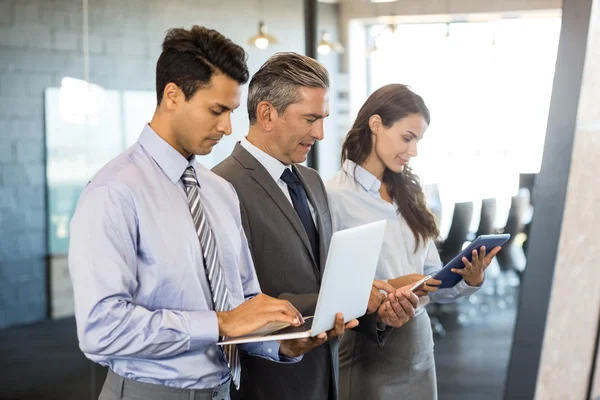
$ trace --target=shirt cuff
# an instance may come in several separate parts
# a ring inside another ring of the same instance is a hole
[[[468,296],[475,293],[484,285],[485,281],[485,276],[483,280],[478,286],[469,286],[463,278],[453,289],[458,293],[463,296]]]
[[[219,330],[216,312],[212,311],[194,311],[188,313],[190,324],[190,343],[189,350],[194,350],[217,343],[219,336]]]
[[[239,349],[252,356],[255,356],[271,360],[271,361],[279,363],[296,363],[302,360],[302,356],[297,357],[293,358],[280,354],[280,346],[279,342],[275,341],[266,341],[268,342],[249,343],[237,345]]]

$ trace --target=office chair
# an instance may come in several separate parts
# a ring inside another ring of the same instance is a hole
[[[511,234],[509,241],[502,246],[502,251],[496,256],[501,273],[496,286],[496,292],[500,297],[498,304],[501,308],[505,308],[507,303],[512,303],[516,300],[514,293],[519,286],[522,274],[526,266],[526,256],[523,247],[523,242],[525,235],[525,225],[523,221],[529,211],[530,203],[530,196],[528,188],[521,188],[517,195],[512,197],[508,218],[503,232]]]
[[[448,235],[444,241],[439,243],[440,255],[443,265],[447,263],[453,258],[462,250],[467,238],[473,215],[473,202],[463,202],[459,203],[455,203],[453,215]],[[446,333],[445,329],[440,321],[440,317],[447,314],[454,313],[456,309],[456,305],[450,304],[439,304],[435,303],[427,306],[427,309],[430,316],[432,329],[434,333],[441,337]],[[459,313],[458,318],[459,323],[466,323],[465,316]]]
[[[444,265],[457,255],[462,249],[469,233],[469,228],[472,220],[473,212],[473,202],[463,202],[461,203],[455,203],[453,216],[448,235],[444,241],[440,244],[440,257]]]

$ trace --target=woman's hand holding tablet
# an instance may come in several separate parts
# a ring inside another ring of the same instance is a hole
[[[483,235],[478,237],[459,254],[432,277],[443,282],[438,288],[449,288],[454,286],[464,278],[466,283],[471,286],[478,286],[483,282],[485,270],[497,253],[501,250],[501,246],[509,240],[511,234],[497,234],[493,235]],[[489,253],[485,253],[488,248],[494,249]]]

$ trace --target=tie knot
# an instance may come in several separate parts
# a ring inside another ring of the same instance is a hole
[[[193,186],[197,185],[197,181],[194,172],[193,168],[189,165],[184,172],[181,178],[182,181],[186,189],[187,189]]]
[[[298,178],[295,173],[292,172],[290,168],[286,168],[283,173],[281,177],[281,178],[288,186],[292,186],[300,184],[300,182]]]

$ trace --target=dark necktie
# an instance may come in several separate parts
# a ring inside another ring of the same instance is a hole
[[[318,233],[311,215],[305,190],[298,178],[289,168],[286,168],[282,174],[281,178],[287,185],[292,200],[293,206],[297,213],[304,227],[310,242],[314,258],[318,266],[319,263],[319,242]]]

